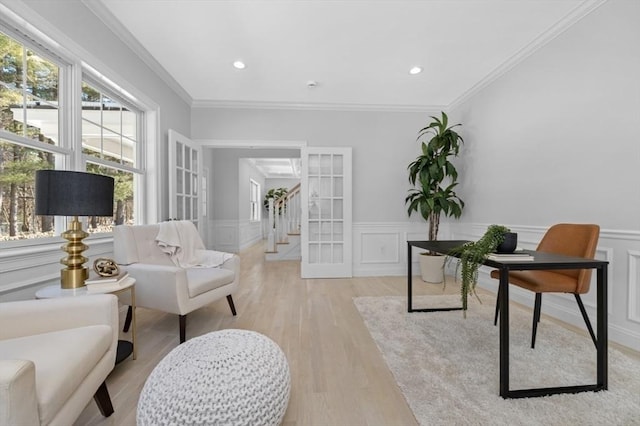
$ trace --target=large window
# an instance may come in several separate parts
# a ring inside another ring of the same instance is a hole
[[[36,217],[34,213],[34,181],[35,171],[41,169],[51,169],[62,162],[62,156],[58,156],[56,162],[56,154],[64,154],[65,150],[59,147],[59,127],[60,118],[59,105],[60,65],[39,55],[14,39],[0,31],[0,241],[51,235],[53,230],[53,221],[49,218]]]
[[[94,232],[108,232],[114,224],[133,223],[136,217],[142,190],[141,144],[144,115],[143,110],[125,96],[119,95],[122,91],[114,84],[88,68],[82,70],[83,80],[81,86],[72,79],[75,67],[82,67],[77,63],[67,62],[44,48],[30,46],[30,39],[0,28],[0,241],[15,240],[53,236],[54,226],[58,222],[58,231],[65,228],[62,218],[36,216],[34,210],[35,172],[40,169],[80,170],[112,176],[115,180],[114,217],[89,218],[89,231]],[[81,122],[81,130],[73,126],[73,122]]]

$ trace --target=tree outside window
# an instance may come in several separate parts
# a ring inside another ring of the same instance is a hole
[[[55,160],[54,150],[49,148],[58,145],[59,119],[58,103],[59,69],[58,65],[39,56],[7,35],[0,33],[0,241],[51,235],[53,230],[53,218],[39,217],[34,214],[34,192],[35,170],[54,168]]]

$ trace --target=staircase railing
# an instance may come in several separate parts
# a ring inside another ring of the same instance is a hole
[[[277,251],[276,246],[277,243],[284,244],[288,243],[288,234],[299,234],[301,221],[301,200],[300,193],[301,185],[298,183],[287,192],[287,194],[275,200],[271,199],[269,201],[268,215],[269,219],[269,234],[267,240],[267,252],[273,252]]]

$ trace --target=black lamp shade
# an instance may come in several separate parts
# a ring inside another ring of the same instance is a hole
[[[53,170],[41,170],[36,172],[36,179],[35,214],[40,215],[77,216],[112,216],[114,199],[114,178],[107,176],[89,173]]]

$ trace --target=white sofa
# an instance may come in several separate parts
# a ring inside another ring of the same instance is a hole
[[[104,380],[114,367],[118,340],[118,305],[116,295],[93,295],[0,303],[0,425],[72,425],[93,397],[103,415],[108,416],[114,412]]]
[[[180,343],[186,340],[186,318],[187,314],[226,296],[233,315],[237,315],[231,294],[238,288],[240,269],[240,258],[234,254],[219,267],[196,267],[184,268],[176,265],[169,255],[161,248],[156,240],[160,229],[160,224],[134,226],[122,225],[114,227],[114,260],[136,280],[135,294],[137,307],[143,307],[179,315]],[[196,244],[204,249],[201,239],[197,237]],[[126,304],[126,295],[119,300]],[[130,316],[127,315],[126,332]]]

